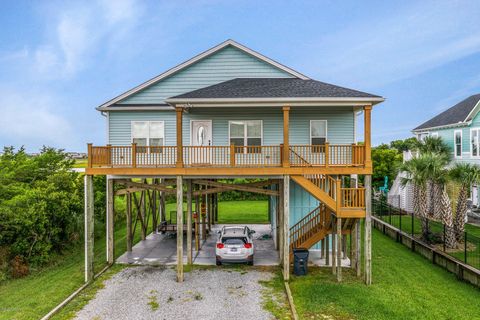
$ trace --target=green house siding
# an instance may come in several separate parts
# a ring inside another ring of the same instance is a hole
[[[451,150],[452,160],[455,162],[468,162],[478,164],[480,164],[480,158],[472,158],[471,156],[470,143],[471,139],[470,130],[475,128],[480,129],[480,117],[478,113],[473,119],[469,126],[465,126],[452,128],[434,129],[428,130],[430,134],[437,132],[439,137],[447,143]],[[462,135],[462,158],[454,158],[454,132],[461,129]]]
[[[293,77],[292,75],[243,51],[232,46],[228,46],[172,75],[119,102],[119,104],[163,104],[166,98],[236,78],[280,78]]]
[[[283,114],[281,108],[192,108],[189,112],[184,114],[183,123],[183,145],[190,145],[190,120],[212,120],[213,132],[212,145],[229,145],[228,124],[229,120],[262,120],[263,126],[263,145],[280,145],[283,141]],[[292,108],[290,115],[290,144],[310,144],[310,120],[327,120],[327,131],[328,141],[333,144],[349,144],[354,142],[354,110],[350,107],[337,107],[333,108],[323,107],[319,108],[304,107],[300,108]],[[171,146],[176,145],[176,116],[174,111],[111,111],[109,115],[109,143],[113,145],[129,145],[131,141],[131,121],[165,121],[165,145]]]

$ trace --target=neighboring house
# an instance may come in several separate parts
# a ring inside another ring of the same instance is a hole
[[[426,136],[439,136],[451,147],[452,163],[461,162],[467,162],[480,165],[480,117],[479,113],[480,109],[480,93],[469,97],[443,112],[413,129],[412,132],[420,139]],[[471,198],[473,206],[478,206],[479,200],[478,187],[474,184],[471,191]]]
[[[394,180],[390,189],[387,196],[387,202],[391,205],[409,212],[413,212],[413,186],[409,183],[405,185],[402,184],[402,178],[406,178],[407,174],[404,172],[399,172]],[[407,161],[411,159],[417,155],[417,152],[407,151],[403,151],[403,162]]]
[[[270,196],[269,212],[274,238],[287,277],[292,247],[316,247],[329,251],[330,243],[342,235],[354,234],[353,245],[360,246],[360,220],[369,215],[365,189],[352,182],[349,186],[343,177],[365,175],[365,188],[370,188],[372,169],[371,154],[371,107],[383,101],[382,97],[314,80],[234,41],[228,40],[163,73],[103,104],[97,108],[106,118],[108,136],[105,146],[88,146],[88,165],[86,169],[86,235],[91,228],[93,187],[91,181],[92,175],[108,175],[108,183],[107,250],[108,262],[113,263],[113,183],[125,186],[123,193],[128,195],[144,189],[176,194],[178,198],[177,212],[188,211],[186,218],[180,215],[172,226],[160,214],[158,228],[170,228],[180,234],[186,229],[189,237],[192,233],[192,223],[183,224],[182,220],[198,219],[198,213],[192,218],[189,205],[193,189],[193,199],[200,197],[202,212],[209,223],[215,221],[216,193],[233,189],[263,193]],[[217,180],[236,178],[262,178],[266,181],[240,185],[229,185]],[[364,144],[357,144],[357,115],[364,113]],[[87,256],[86,273],[88,281],[92,275],[90,238],[86,237]],[[179,235],[177,278],[182,279],[183,246]],[[365,241],[367,255],[365,272],[370,273],[370,241]],[[345,247],[337,240],[337,254],[347,254]],[[352,258],[360,268],[359,249]],[[152,177],[154,185],[138,181]],[[189,201],[185,210],[181,198]],[[366,223],[366,233],[370,232],[370,225]],[[127,209],[127,220],[132,218]]]

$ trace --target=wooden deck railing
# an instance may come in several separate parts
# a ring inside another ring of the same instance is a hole
[[[362,166],[365,162],[365,149],[363,145],[358,145],[354,144],[348,145],[331,145],[327,143],[324,145],[290,145],[290,166],[322,166],[326,167],[333,166]]]
[[[183,166],[188,167],[281,167],[283,163],[283,145],[267,146],[232,146],[183,146]],[[127,146],[93,146],[88,144],[88,167],[155,167],[162,168],[175,167],[177,163],[177,157],[178,151],[176,146],[153,146],[145,147],[134,144]],[[289,149],[289,166],[296,167],[362,166],[365,162],[365,150],[363,145],[326,145],[291,145]]]
[[[341,207],[344,208],[365,208],[365,188],[341,188]]]

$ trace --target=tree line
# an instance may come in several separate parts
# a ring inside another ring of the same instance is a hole
[[[24,147],[17,150],[12,147],[5,147],[0,155],[0,281],[10,276],[22,276],[28,273],[30,267],[36,268],[50,261],[55,254],[61,254],[82,240],[83,227],[84,185],[82,175],[72,170],[74,162],[61,150],[44,146],[37,156],[31,156],[26,153]],[[97,224],[103,225],[105,214],[105,181],[104,177],[95,178],[96,201],[95,219]]]

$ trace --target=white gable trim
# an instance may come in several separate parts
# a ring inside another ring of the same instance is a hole
[[[465,119],[464,122],[466,122],[470,120],[473,120],[474,117],[478,112],[480,108],[480,99],[478,100],[474,108],[472,108],[472,109]]]
[[[218,45],[186,61],[149,80],[118,96],[97,107],[97,111],[112,105],[145,88],[177,72],[216,52],[230,45],[247,53],[286,72],[294,76],[303,80],[309,80],[310,78],[261,54],[246,47],[238,43],[233,40],[229,39]]]

